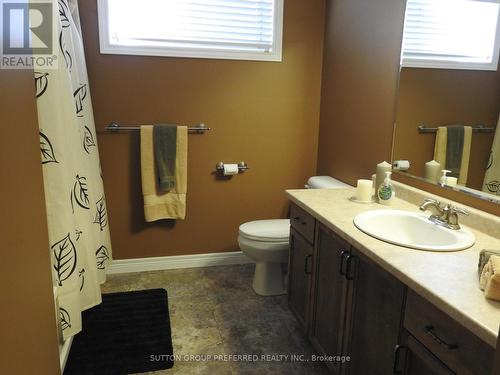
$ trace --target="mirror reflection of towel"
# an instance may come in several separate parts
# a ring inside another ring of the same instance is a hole
[[[469,164],[472,135],[472,128],[469,126],[453,125],[455,126],[442,127],[438,127],[435,144],[434,159],[442,165],[444,170],[445,169],[452,171],[448,176],[457,177],[458,179],[458,184],[465,185],[467,181]]]
[[[449,176],[455,177],[459,178],[463,147],[464,143],[464,126],[447,126],[446,161],[446,169],[450,171]]]

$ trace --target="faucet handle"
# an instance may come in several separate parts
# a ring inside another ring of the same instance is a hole
[[[458,218],[458,214],[469,215],[469,211],[466,210],[462,208],[456,207],[450,203],[446,205],[445,209],[446,213],[446,217],[445,221],[446,221],[448,227],[455,230],[460,229],[459,221]]]
[[[450,213],[457,213],[462,214],[466,216],[470,215],[470,213],[469,211],[459,207],[455,206],[450,203],[450,204],[447,205],[447,207]]]

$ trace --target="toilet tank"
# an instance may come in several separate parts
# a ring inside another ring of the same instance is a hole
[[[329,176],[314,176],[310,177],[305,186],[308,189],[330,189],[347,188],[351,186],[336,179]]]

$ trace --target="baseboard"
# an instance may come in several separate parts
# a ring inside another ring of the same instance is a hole
[[[240,251],[234,252],[228,252],[172,256],[141,258],[118,260],[114,260],[107,269],[107,274],[113,274],[137,272],[186,268],[193,268],[213,266],[234,265],[250,263],[254,262]]]

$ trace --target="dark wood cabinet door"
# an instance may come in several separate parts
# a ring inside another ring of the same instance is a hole
[[[336,356],[342,355],[342,344],[345,304],[347,289],[347,281],[344,275],[344,269],[340,266],[349,253],[349,245],[320,223],[317,232],[314,260],[313,285],[312,292],[312,311],[310,325],[309,337],[314,347],[321,355]],[[334,362],[326,362],[332,372],[338,373],[338,364]]]
[[[421,343],[441,361],[454,372],[458,374],[491,374],[494,357],[494,348],[486,343],[427,300],[410,289],[407,294],[404,324],[405,330]]]
[[[491,375],[500,374],[500,340],[499,343],[497,345],[494,363],[493,368],[494,366],[493,371]],[[500,333],[499,331],[499,335],[500,337]]]
[[[347,272],[349,277],[354,279],[352,292],[348,297],[346,317],[346,331],[345,350],[351,357],[347,370],[350,375],[386,375],[392,373],[394,364],[394,348],[398,343],[401,330],[406,286],[373,262],[365,257],[357,251],[353,249],[350,256],[347,260]]]
[[[398,358],[394,366],[394,374],[415,375],[453,375],[454,373],[447,367],[416,339],[412,336],[405,333],[403,340],[403,345],[396,351]]]
[[[310,301],[311,274],[313,263],[313,247],[297,232],[292,228],[290,234],[290,248],[289,261],[288,284],[288,298],[289,306],[299,322],[303,327],[306,333]]]

